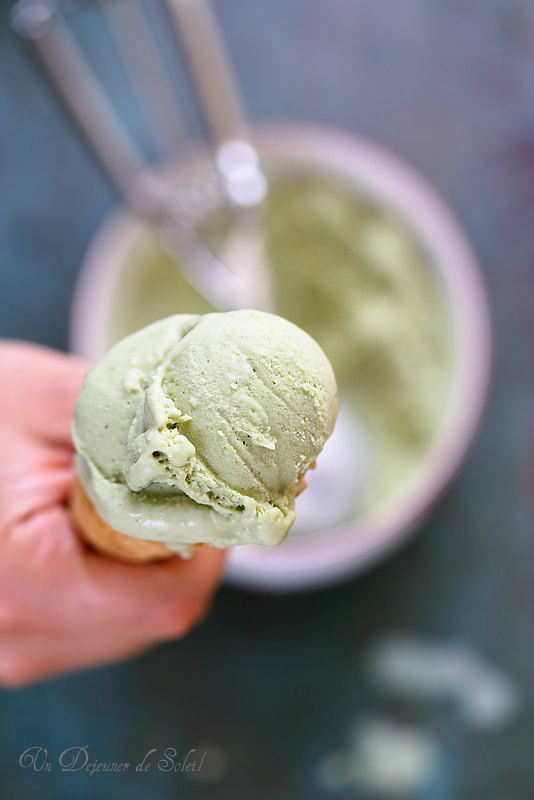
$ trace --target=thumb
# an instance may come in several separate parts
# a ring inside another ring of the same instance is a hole
[[[31,435],[43,440],[66,447],[71,447],[71,429],[74,407],[86,373],[90,368],[90,364],[82,359],[43,347],[19,342],[0,342],[0,384],[8,389],[0,395],[0,419],[9,419]]]

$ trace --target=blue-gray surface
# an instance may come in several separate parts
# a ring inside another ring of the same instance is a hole
[[[534,279],[534,7],[526,0],[323,0],[245,0],[229,3],[215,3],[232,51],[251,118],[302,118],[327,122],[368,135],[405,157],[438,187],[460,218],[481,260],[493,299],[496,330],[496,367],[490,404],[479,438],[458,479],[419,538],[384,565],[346,585],[303,596],[263,597],[226,589],[219,594],[212,616],[185,641],[168,644],[129,663],[52,681],[25,690],[0,694],[0,798],[204,797],[282,800],[368,796],[356,786],[327,789],[317,778],[317,767],[325,753],[345,745],[350,724],[365,713],[395,715],[430,726],[442,745],[439,777],[409,797],[440,799],[526,800],[534,796],[534,534],[532,522]],[[0,99],[1,153],[0,334],[64,347],[70,295],[82,255],[95,228],[114,202],[112,193],[57,108],[33,61],[8,28],[9,3],[0,3]],[[363,674],[364,656],[372,643],[394,629],[424,637],[468,643],[511,676],[520,689],[521,711],[508,725],[488,735],[468,730],[450,708],[398,709],[369,689]],[[88,745],[92,759],[137,763],[150,748],[175,747],[180,753],[206,742],[223,750],[226,763],[215,783],[195,783],[186,775],[159,771],[88,774],[32,771],[17,764],[23,749],[39,744],[55,759],[66,747]],[[127,97],[122,105],[143,136]],[[90,13],[78,25],[92,33]]]

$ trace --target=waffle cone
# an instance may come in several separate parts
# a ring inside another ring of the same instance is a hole
[[[167,548],[163,543],[144,540],[118,532],[102,520],[91,501],[88,497],[80,480],[76,477],[70,501],[71,514],[78,532],[83,540],[101,554],[119,561],[141,564],[176,557],[176,553]]]

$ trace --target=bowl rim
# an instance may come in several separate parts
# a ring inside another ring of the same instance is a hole
[[[452,311],[457,342],[457,355],[451,400],[431,450],[394,496],[378,506],[374,513],[305,539],[289,539],[272,551],[253,544],[233,548],[228,554],[225,577],[228,582],[249,588],[274,591],[293,591],[323,586],[367,568],[405,542],[445,490],[464,459],[480,422],[489,386],[492,358],[492,327],[488,297],[478,262],[459,224],[437,191],[401,158],[380,145],[357,135],[314,123],[288,122],[255,125],[253,137],[259,152],[267,157],[290,158],[304,164],[311,162],[342,176],[349,182],[367,190],[377,200],[398,212],[425,246],[447,290]],[[72,300],[69,327],[69,347],[73,352],[95,361],[105,350],[105,331],[114,288],[132,238],[140,224],[126,209],[112,211],[97,230],[83,258]],[[187,166],[206,158],[207,149],[205,143],[191,143],[176,162],[162,166],[162,174],[176,175]]]

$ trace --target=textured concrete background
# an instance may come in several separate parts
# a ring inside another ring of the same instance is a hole
[[[20,692],[0,694],[0,798],[157,797],[277,800],[372,797],[356,785],[328,790],[317,777],[317,767],[326,752],[344,746],[350,725],[364,714],[385,714],[424,725],[440,742],[439,769],[425,785],[407,796],[435,800],[528,800],[534,796],[534,535],[532,519],[534,284],[534,8],[528,0],[255,0],[216,1],[216,9],[229,42],[250,116],[254,119],[300,118],[326,122],[372,137],[407,159],[439,189],[462,222],[481,260],[492,297],[496,329],[496,366],[491,400],[479,438],[458,479],[419,538],[383,566],[345,585],[310,595],[272,598],[223,589],[209,620],[183,642],[169,644],[130,663],[49,682]],[[0,335],[25,338],[64,348],[69,300],[78,265],[90,237],[114,202],[113,195],[63,118],[27,52],[7,27],[9,3],[0,3]],[[370,689],[363,674],[366,652],[381,636],[400,629],[430,639],[464,642],[507,673],[520,693],[521,711],[505,726],[488,734],[470,731],[451,707],[396,706]],[[94,775],[30,772],[17,765],[22,750],[39,743],[55,756],[68,746],[88,744],[93,759],[136,762],[151,748],[175,747],[181,753],[204,742],[222,750],[225,765],[215,783],[194,784],[183,775],[159,772]],[[121,94],[118,80],[112,88],[141,141],[151,150],[130,98]],[[97,26],[88,11],[76,23],[86,38],[97,37]],[[191,102],[184,113],[195,131],[200,130]],[[99,68],[110,71],[114,63],[102,51]]]

